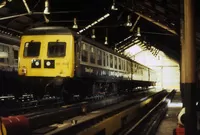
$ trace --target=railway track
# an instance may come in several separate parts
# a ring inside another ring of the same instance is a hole
[[[47,126],[50,124],[57,123],[62,123],[64,119],[65,120],[79,115],[83,115],[84,113],[89,112],[102,108],[116,104],[123,101],[131,98],[136,97],[136,94],[130,94],[130,93],[126,95],[116,96],[111,97],[101,100],[93,102],[95,101],[93,101],[83,102],[75,104],[63,106],[58,108],[48,109],[47,109],[40,111],[35,112],[22,115],[8,117],[1,119],[8,125],[12,124],[7,121],[14,121],[15,118],[20,119],[21,123],[21,125],[24,125],[25,126],[27,122],[29,123],[27,129],[29,129],[32,131],[39,128]],[[138,91],[137,96],[142,96],[146,95],[148,94],[143,92],[139,92]],[[13,132],[16,133],[17,131],[9,129],[8,130],[9,132]],[[9,125],[7,128],[10,127]]]
[[[169,94],[165,91],[163,91],[156,94],[143,98],[131,99],[125,100],[117,104],[115,104],[99,109],[95,109],[94,111],[90,111],[84,115],[78,115],[74,117],[67,119],[62,119],[62,122],[54,122],[54,123],[47,126],[42,127],[32,131],[31,134],[35,135],[42,134],[49,134],[47,135],[56,134],[88,134],[112,134],[116,133],[120,131],[120,127],[127,126],[127,124],[133,120],[138,121],[140,121],[139,116],[147,111],[148,111],[154,107],[154,105],[159,103],[164,100],[167,96]],[[112,125],[115,124],[114,126]]]
[[[64,103],[61,99],[57,97],[53,97],[47,96],[40,100],[33,99],[33,97],[25,95],[25,96],[22,97],[18,99],[15,99],[14,96],[9,96],[0,101],[0,116],[8,116],[20,114],[23,114],[36,111],[42,110],[46,108],[52,108],[59,107],[63,105],[64,105]]]
[[[33,95],[29,95],[26,94],[24,95],[18,99],[15,99],[14,96],[8,96],[0,97],[0,116],[4,116],[3,117],[21,114],[25,114],[39,111],[43,110],[48,109],[58,108],[65,105],[64,101],[58,97],[54,97],[47,95],[45,95],[43,99],[38,100],[33,98]],[[75,104],[81,102],[94,102],[98,101],[111,97],[118,95],[116,94],[108,95],[106,96],[102,94],[103,95],[98,95],[91,97],[85,97],[87,98],[81,101],[79,100],[71,102],[72,105],[72,103]],[[135,89],[137,90],[126,92],[120,93],[120,95],[127,95],[136,96],[140,94],[149,93],[147,92],[152,90],[150,89],[143,90],[139,89]]]

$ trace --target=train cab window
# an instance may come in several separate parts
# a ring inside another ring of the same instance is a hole
[[[95,52],[94,47],[91,46],[90,49],[90,63],[91,63],[95,64]]]
[[[119,70],[121,70],[121,59],[119,57],[118,61],[119,65]]]
[[[39,42],[34,42],[30,41],[32,42],[26,42],[24,48],[24,56],[27,57],[34,57],[39,56],[40,51],[40,47],[41,43]]]
[[[66,52],[66,43],[64,42],[49,42],[48,45],[48,57],[64,57]]]
[[[102,65],[102,51],[101,50],[97,50],[97,63],[98,65]]]
[[[110,54],[110,67],[113,68],[113,55]]]
[[[85,44],[82,44],[81,49],[81,59],[83,62],[87,62],[88,60],[88,51],[87,47],[89,47]]]
[[[117,69],[117,57],[115,55],[114,61],[115,69]]]

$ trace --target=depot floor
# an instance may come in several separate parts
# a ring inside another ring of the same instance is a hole
[[[161,123],[159,127],[158,128],[156,135],[173,135],[173,130],[176,128],[177,124],[177,116],[181,109],[182,105],[181,101],[181,97],[180,92],[177,92],[174,97],[172,101],[169,105],[169,108],[167,113],[164,119]]]

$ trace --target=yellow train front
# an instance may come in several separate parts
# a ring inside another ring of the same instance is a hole
[[[34,93],[42,96],[48,88],[49,90],[48,86],[54,84],[53,86],[59,86],[63,83],[63,78],[72,78],[74,75],[74,38],[72,34],[68,31],[66,29],[60,28],[42,27],[43,28],[37,28],[31,29],[26,31],[21,38],[21,41],[19,54],[18,73],[24,81],[24,89]]]

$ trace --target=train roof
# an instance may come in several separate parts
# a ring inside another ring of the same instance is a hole
[[[146,66],[131,59],[131,58],[124,55],[118,53],[102,44],[98,42],[88,38],[82,35],[80,35],[66,27],[58,26],[41,26],[43,27],[38,27],[29,29],[24,32],[23,35],[58,35],[62,34],[65,35],[73,35],[77,41],[77,39],[81,39],[81,40],[93,45],[99,48],[109,52],[118,56],[134,62],[148,68],[150,68]]]
[[[44,26],[42,27],[38,27],[29,29],[25,31],[24,31],[23,35],[49,35],[62,34],[64,35],[69,34],[73,34],[73,32],[69,29],[67,27],[55,26]]]

